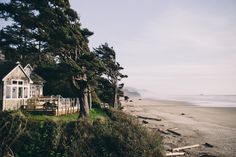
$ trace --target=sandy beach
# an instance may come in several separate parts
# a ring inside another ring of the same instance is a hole
[[[204,157],[205,156],[236,157],[236,108],[212,107],[202,107],[193,105],[186,102],[176,101],[142,99],[144,100],[133,99],[133,102],[123,102],[124,112],[136,116],[142,116],[147,117],[160,118],[162,121],[150,120],[144,120],[143,126],[144,124],[149,128],[159,132],[163,138],[164,149],[168,151],[174,148],[179,147],[191,145],[200,144],[200,146],[195,148],[187,149],[184,150],[186,156],[193,157],[200,156]],[[166,130],[171,128],[181,135],[179,136],[167,131]],[[209,143],[211,147],[205,145],[205,143]],[[143,123],[143,118],[139,120]],[[164,129],[164,133],[162,132]]]

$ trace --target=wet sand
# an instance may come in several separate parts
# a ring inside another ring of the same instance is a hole
[[[185,146],[190,145],[200,144],[200,147],[188,149],[185,150],[185,156],[189,156],[193,157],[207,155],[215,156],[232,157],[236,157],[236,108],[210,107],[202,107],[193,105],[186,102],[177,101],[159,100],[150,100],[146,99],[144,100],[133,100],[133,102],[123,102],[124,110],[126,113],[137,116],[143,116],[157,118],[161,118],[161,121],[149,120],[144,120],[149,123],[143,125],[156,131],[161,130],[165,130],[171,128],[178,128],[174,130],[181,134],[181,136],[175,135],[167,131],[168,134],[162,133],[164,146],[167,151],[177,147]],[[214,146],[212,147],[208,147],[204,145],[206,142]],[[139,120],[142,122],[142,119]]]

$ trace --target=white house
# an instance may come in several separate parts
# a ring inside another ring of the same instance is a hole
[[[18,64],[4,61],[6,62],[0,62],[0,80],[1,78],[0,87],[0,104],[1,110],[14,110],[19,109],[22,105],[26,105],[26,101],[31,98],[34,97],[39,97],[43,96],[43,85],[46,81],[41,77],[32,71],[34,70],[33,69],[29,64],[24,67],[23,68],[21,64]]]

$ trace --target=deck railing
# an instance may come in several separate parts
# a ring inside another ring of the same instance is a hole
[[[36,111],[49,112],[53,112],[54,115],[71,114],[79,111],[79,103],[78,98],[64,98],[60,96],[53,96],[49,97],[41,97],[28,99],[27,102],[26,109],[29,111]]]

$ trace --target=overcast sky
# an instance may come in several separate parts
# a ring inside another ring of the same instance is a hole
[[[71,6],[80,14],[82,26],[88,28],[95,33],[90,39],[90,47],[96,47],[102,43],[107,42],[116,49],[118,60],[125,68],[125,72],[130,77],[124,81],[126,85],[149,91],[151,95],[174,94],[236,94],[236,0],[169,0],[106,0],[71,0]]]
[[[179,94],[236,94],[236,0],[144,0],[70,0],[72,7],[79,13],[82,25],[95,33],[90,39],[90,47],[96,47],[103,43],[107,42],[116,50],[118,60],[125,69],[124,73],[129,75],[129,78],[124,80],[126,86],[133,87],[146,91],[153,96]]]

